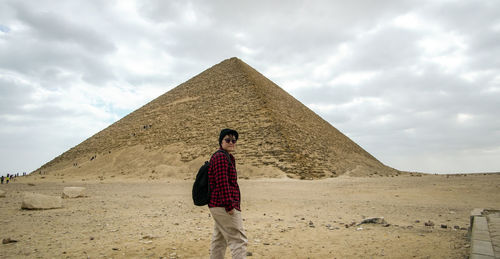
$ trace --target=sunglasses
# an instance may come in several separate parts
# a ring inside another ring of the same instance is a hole
[[[229,144],[231,141],[234,145],[237,141],[236,139],[224,139],[225,142]]]

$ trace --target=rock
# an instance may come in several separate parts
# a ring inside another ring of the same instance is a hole
[[[442,228],[446,229],[447,227],[447,225],[445,224],[441,224],[441,228]]]
[[[368,218],[363,220],[359,223],[356,225],[358,226],[362,224],[387,224],[383,217],[375,217],[373,218]]]
[[[6,238],[2,240],[2,244],[6,244],[18,242],[19,241],[8,238]]]
[[[339,229],[335,227],[334,227],[329,224],[325,227],[327,227],[327,229],[332,230]]]
[[[2,198],[6,197],[6,192],[2,190],[0,190],[0,198]]]
[[[345,227],[348,228],[356,225],[356,222],[352,222],[348,224],[345,224]]]
[[[425,226],[429,226],[430,227],[434,226],[434,223],[433,222],[429,220],[429,221],[424,223]]]
[[[247,250],[246,256],[253,256],[253,253],[248,251]]]
[[[44,209],[49,209],[62,208],[62,199],[59,197],[55,196],[51,196],[33,193],[25,193],[24,196],[21,207],[21,209],[37,210],[39,209],[43,210]]]
[[[308,227],[314,228],[315,227],[313,222],[311,220],[308,225],[310,226]]]
[[[65,187],[63,191],[62,198],[72,198],[85,197],[85,192],[86,188],[82,187]]]

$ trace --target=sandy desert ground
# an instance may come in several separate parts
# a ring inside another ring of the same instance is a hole
[[[251,258],[467,258],[469,251],[467,232],[470,211],[474,208],[500,208],[500,174],[439,176],[435,175],[364,178],[345,177],[311,181],[288,179],[270,179],[240,180],[244,224],[249,240],[248,251],[252,253]],[[19,178],[14,182],[0,186],[7,194],[5,198],[0,198],[0,239],[10,238],[18,242],[0,245],[0,258],[208,258],[209,246],[213,223],[206,207],[194,207],[190,195],[192,182],[184,180],[143,181],[139,182],[115,179],[111,182],[105,181],[52,181],[44,179]],[[65,186],[79,186],[87,188],[88,198],[63,199],[64,208],[49,210],[21,210],[23,191],[60,196]],[[384,217],[387,224],[356,224],[369,217]],[[435,226],[424,226],[429,220]]]

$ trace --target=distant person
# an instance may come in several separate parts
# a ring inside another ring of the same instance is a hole
[[[7,174],[6,178],[5,181],[6,179],[6,184],[8,184],[10,180],[9,174]]]
[[[208,171],[209,181],[209,185],[211,193],[208,205],[211,214],[214,220],[214,230],[211,243],[210,254],[210,259],[215,259],[224,258],[225,252],[228,245],[231,250],[232,258],[245,258],[246,254],[247,238],[244,232],[240,206],[240,200],[241,198],[239,186],[237,182],[237,175],[235,159],[231,153],[235,151],[238,135],[237,131],[230,129],[224,129],[220,132],[219,139],[219,150],[222,152],[216,152],[210,160],[210,166]]]
[[[3,174],[0,178],[1,178],[1,184],[5,183],[4,182],[4,177]]]

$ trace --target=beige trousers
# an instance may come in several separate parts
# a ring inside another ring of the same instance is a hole
[[[235,209],[233,215],[228,214],[223,207],[212,207],[214,208],[209,208],[215,223],[214,228],[211,245],[210,254],[211,259],[223,259],[228,245],[230,249],[233,259],[246,258],[246,254],[247,238],[244,232],[242,222],[241,212]]]

